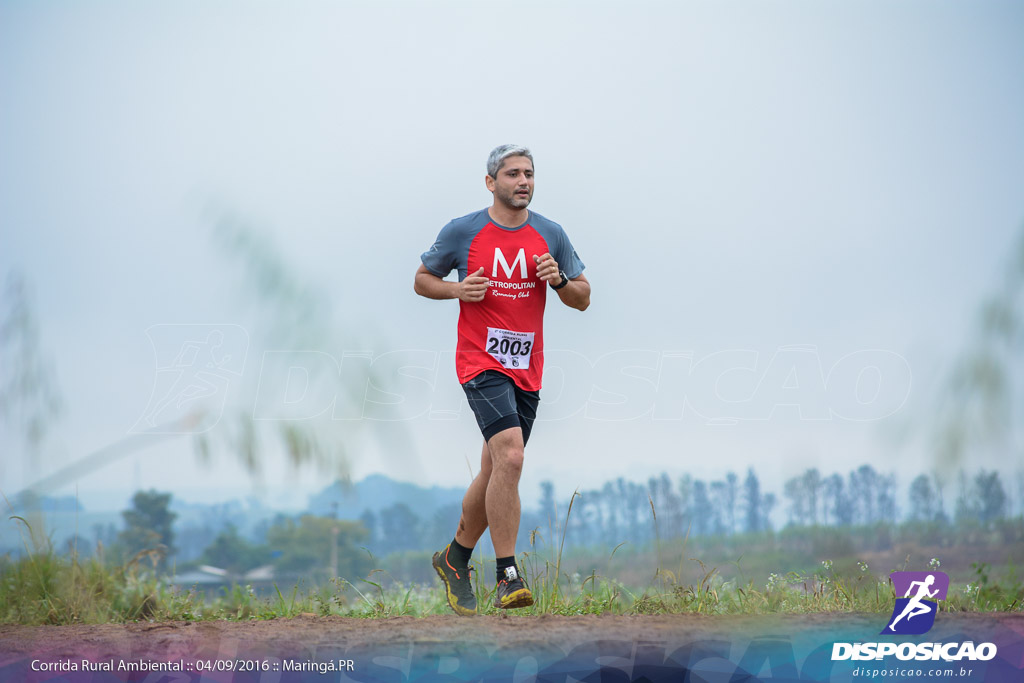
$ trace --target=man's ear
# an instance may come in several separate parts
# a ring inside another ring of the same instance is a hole
[[[485,176],[485,184],[488,190],[493,193],[495,190],[495,179],[489,174]]]

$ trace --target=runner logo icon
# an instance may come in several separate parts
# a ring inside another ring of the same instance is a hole
[[[888,624],[881,634],[919,635],[927,632],[933,627],[937,608],[937,601],[946,599],[949,585],[949,577],[945,573],[937,571],[927,572],[893,572],[890,576],[897,596],[893,612]]]

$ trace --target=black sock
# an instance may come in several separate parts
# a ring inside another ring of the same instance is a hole
[[[473,548],[466,548],[453,539],[449,546],[448,555],[448,559],[452,566],[457,568],[468,567],[473,550]]]
[[[509,567],[513,567],[516,568],[516,574],[519,574],[514,555],[503,558],[496,558],[496,563],[497,567],[496,572],[497,579],[499,582],[507,579],[505,570]]]

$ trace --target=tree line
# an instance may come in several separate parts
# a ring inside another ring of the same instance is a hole
[[[611,548],[626,540],[633,543],[684,538],[726,538],[741,534],[800,533],[800,529],[833,528],[863,529],[927,524],[933,536],[953,528],[985,528],[1011,515],[1010,499],[998,471],[978,471],[972,478],[961,472],[954,484],[924,473],[913,480],[906,492],[907,510],[901,516],[895,477],[863,465],[845,474],[822,475],[815,467],[784,482],[782,499],[764,489],[752,467],[742,479],[732,471],[719,480],[707,481],[686,475],[674,480],[666,472],[643,483],[620,478],[568,496],[557,493],[551,481],[542,482],[538,506],[523,511],[519,548],[551,546]],[[437,550],[449,541],[460,514],[459,504],[440,506],[424,518],[402,501],[377,511],[365,510],[359,519],[345,520],[327,516],[278,514],[244,535],[231,523],[192,538],[195,528],[178,538],[174,529],[175,513],[170,510],[171,493],[137,491],[130,508],[122,513],[125,528],[108,536],[107,556],[116,561],[127,561],[151,550],[164,570],[173,559],[178,569],[189,564],[209,564],[239,575],[256,567],[270,565],[281,574],[355,575],[373,569],[375,563],[388,556]],[[480,550],[491,552],[486,533]],[[951,491],[956,493],[952,506],[945,503]],[[191,552],[180,553],[179,544],[191,547]]]
[[[1010,499],[998,471],[978,471],[972,478],[961,471],[954,485],[934,475],[918,475],[900,499],[895,474],[884,474],[865,464],[845,474],[835,473],[825,476],[815,467],[785,481],[781,500],[774,492],[765,491],[753,467],[742,478],[732,471],[719,480],[706,481],[686,475],[674,480],[666,472],[642,482],[618,478],[599,487],[575,492],[571,497],[556,491],[553,482],[542,481],[540,501],[536,508],[523,510],[519,543],[523,548],[533,534],[534,543],[560,543],[564,537],[565,545],[612,547],[625,540],[636,542],[670,538],[725,537],[813,527],[850,528],[913,523],[983,527],[1011,515]],[[460,512],[458,504],[438,509],[429,519],[421,519],[411,508],[399,503],[375,513],[367,510],[360,519],[369,532],[368,543],[380,551],[427,550],[448,542]],[[954,504],[948,507],[946,500],[951,493],[956,493]]]
[[[918,475],[907,489],[907,511],[901,514],[895,474],[882,474],[866,463],[846,474],[835,473],[825,476],[815,467],[785,481],[781,502],[773,492],[765,492],[752,467],[742,480],[732,471],[722,479],[708,482],[685,475],[674,482],[666,473],[649,479],[646,484],[618,479],[597,489],[582,491],[573,501],[572,515],[562,521],[556,509],[553,487],[548,481],[542,484],[541,520],[531,519],[541,527],[554,526],[565,533],[566,543],[613,545],[624,540],[715,536],[719,537],[773,531],[779,526],[789,528],[823,527],[844,528],[896,525],[905,522],[985,526],[1011,515],[1010,500],[998,471],[980,471],[971,478],[961,471],[954,487],[938,476]],[[946,505],[947,491],[955,487],[956,499],[951,512]],[[783,514],[786,522],[778,524]]]

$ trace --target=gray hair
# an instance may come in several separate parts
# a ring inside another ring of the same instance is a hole
[[[513,156],[522,156],[527,157],[533,165],[533,158],[529,149],[520,145],[505,144],[494,149],[489,155],[487,165],[487,172],[490,177],[495,178],[503,165],[506,159]]]

